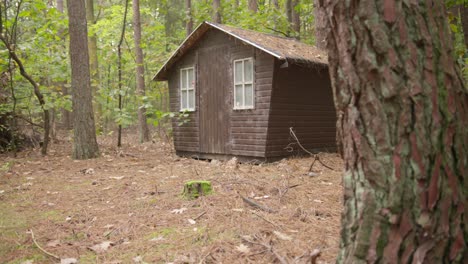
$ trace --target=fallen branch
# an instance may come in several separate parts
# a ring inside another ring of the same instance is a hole
[[[61,258],[47,251],[40,246],[37,242],[35,238],[33,230],[31,230],[33,229],[29,230],[31,234],[32,239],[37,248],[39,249],[44,253],[49,256],[54,258],[58,260],[61,260]]]
[[[242,199],[244,202],[253,207],[267,212],[270,213],[276,213],[277,211],[268,207],[265,206],[257,203],[251,200],[246,198],[239,194],[239,195]]]
[[[320,159],[318,155],[318,153],[313,153],[309,151],[301,144],[294,131],[293,132],[293,127],[290,127],[290,135],[294,138],[301,149],[315,158],[309,170],[310,173],[315,162],[315,161],[319,161],[320,164],[329,169],[334,171],[334,169],[327,165],[323,163]]]

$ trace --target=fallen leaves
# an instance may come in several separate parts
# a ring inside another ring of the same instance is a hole
[[[88,248],[98,254],[103,253],[109,249],[113,244],[114,246],[113,242],[109,241],[105,241],[103,242],[95,245],[91,247]]]
[[[242,253],[246,254],[250,253],[250,248],[244,244],[242,242],[240,245],[236,247],[236,250]]]
[[[175,209],[171,211],[171,213],[176,214],[180,214],[184,213],[187,209],[188,208],[183,207],[179,209]]]

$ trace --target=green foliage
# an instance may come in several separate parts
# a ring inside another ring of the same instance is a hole
[[[99,78],[92,81],[96,91],[93,97],[99,132],[107,132],[119,125],[127,127],[137,124],[137,110],[144,107],[147,111],[148,122],[159,129],[170,132],[171,124],[182,126],[190,121],[189,113],[184,112],[176,113],[169,113],[168,89],[166,84],[152,82],[152,77],[185,38],[185,23],[188,18],[184,0],[141,0],[140,7],[142,30],[141,46],[145,57],[145,70],[146,96],[138,96],[135,92],[135,65],[132,16],[131,7],[127,18],[125,38],[122,49],[122,66],[123,88],[119,90],[117,62],[117,46],[122,30],[124,11],[123,1],[102,1],[95,3],[96,21],[88,24],[88,33],[97,37]],[[10,34],[15,45],[15,51],[22,60],[27,71],[39,85],[46,100],[45,108],[55,110],[56,120],[60,120],[60,109],[71,110],[71,96],[62,93],[64,87],[71,91],[68,49],[68,26],[67,15],[60,12],[54,7],[55,1],[31,0],[23,0],[18,14],[16,8],[20,0],[1,2],[3,14],[1,23],[5,32],[17,32],[17,34]],[[247,9],[247,0],[239,0],[239,6],[235,7],[233,0],[221,0],[222,23],[282,36],[300,37],[303,42],[314,43],[314,24],[312,0],[301,0],[295,10],[300,13],[302,23],[300,35],[293,32],[285,14],[285,0],[280,0],[278,9],[269,1],[259,1],[258,12],[254,13]],[[40,124],[42,120],[42,110],[34,96],[31,86],[20,74],[17,67],[13,67],[11,78],[7,78],[6,85],[11,81],[12,86],[0,85],[0,93],[8,93],[7,99],[0,102],[0,115],[15,112],[15,116],[25,117],[31,122]],[[212,1],[192,0],[192,14],[195,26],[206,20],[211,20],[212,12]],[[4,75],[8,73],[11,62],[5,46],[0,43],[0,74]],[[119,109],[118,100],[120,95],[123,99],[123,106]]]

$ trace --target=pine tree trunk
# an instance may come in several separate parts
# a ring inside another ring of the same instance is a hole
[[[97,39],[95,34],[93,34],[88,37],[88,45],[90,61],[90,66],[91,78],[92,82],[91,86],[93,90],[93,95],[95,95],[97,87],[97,84],[99,81],[98,56],[97,51]],[[89,24],[93,26],[96,22],[95,20],[94,9],[94,0],[86,0],[86,18]]]
[[[193,29],[193,24],[192,9],[191,0],[186,0],[186,36],[188,36],[192,33]]]
[[[464,41],[467,48],[468,48],[468,3],[467,1],[464,5],[460,5],[460,10],[459,8],[462,25],[464,36]]]
[[[73,159],[85,159],[94,158],[99,155],[94,120],[90,79],[90,73],[88,49],[88,39],[86,18],[85,5],[84,0],[71,0],[67,4],[69,19],[70,50],[71,70],[72,80],[71,84],[72,88],[72,99],[74,123]]]
[[[258,10],[258,4],[257,0],[248,0],[248,6],[249,10],[253,12],[254,13],[256,13]]]
[[[315,44],[318,48],[323,49],[325,50],[327,46],[326,41],[326,31],[327,33],[326,24],[327,24],[325,20],[326,19],[325,15],[325,11],[322,7],[321,4],[322,0],[314,0],[314,9],[315,31]]]
[[[64,108],[61,109],[62,121],[63,126],[66,130],[71,129],[72,125],[71,124],[71,115],[70,111],[69,111]],[[58,0],[56,1],[57,9],[60,13],[64,13],[64,0]],[[61,85],[62,96],[66,96],[70,94],[69,93],[68,89],[65,85]],[[61,36],[63,36],[63,32],[59,32],[61,40],[62,38],[63,42],[65,42],[64,38]],[[65,43],[64,45],[63,43],[64,47],[65,49]]]
[[[139,98],[145,96],[145,88],[144,69],[144,65],[143,52],[141,46],[141,28],[140,13],[139,0],[133,0],[133,15],[134,37],[135,48],[136,62],[136,93]],[[143,107],[138,107],[138,125],[139,139],[140,143],[150,141],[149,130],[147,124],[146,113],[146,109]]]
[[[220,6],[221,8],[220,1],[221,0],[213,0],[212,5],[213,9],[213,13],[212,18],[213,22],[217,23],[221,23],[222,19],[221,20]]]
[[[468,165],[468,92],[453,56],[453,44],[448,25],[443,1],[383,1],[382,7],[373,1],[351,0],[324,0],[330,31],[328,39],[329,64],[338,118],[338,126],[343,144],[345,168],[343,183],[344,187],[344,207],[338,263],[462,263],[468,259],[467,241],[468,235],[467,215]]]
[[[285,11],[287,19],[289,23],[289,25],[292,25],[293,21],[292,20],[292,0],[286,0],[285,3]],[[290,30],[289,28],[287,34],[290,35]]]
[[[301,24],[300,19],[300,15],[296,8],[300,1],[298,0],[292,0],[291,3],[291,26],[293,30],[294,30],[296,34],[296,38],[300,39],[299,38],[300,34],[300,28]]]

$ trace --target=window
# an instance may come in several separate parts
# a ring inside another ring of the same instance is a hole
[[[235,60],[234,63],[234,109],[254,109],[254,81],[253,58],[247,58],[245,59]]]
[[[183,111],[187,110],[188,111],[195,111],[195,82],[194,67],[188,67],[190,68],[185,68],[181,69],[180,80],[180,110]]]

